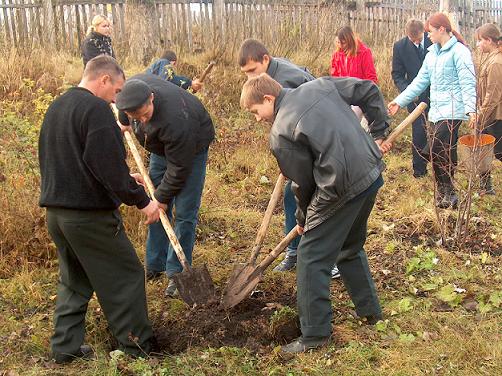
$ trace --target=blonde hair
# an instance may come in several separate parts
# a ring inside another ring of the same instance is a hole
[[[96,27],[98,26],[105,21],[106,21],[110,23],[109,19],[105,16],[101,14],[97,14],[99,15],[94,16],[91,22],[91,26],[87,29],[87,34],[89,34],[96,31]]]
[[[240,99],[240,104],[243,109],[248,109],[255,104],[259,104],[263,103],[265,95],[270,95],[274,97],[278,97],[282,88],[281,84],[280,84],[269,76],[267,73],[263,73],[255,77],[249,78],[243,86]]]

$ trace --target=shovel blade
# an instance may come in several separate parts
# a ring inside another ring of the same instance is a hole
[[[249,296],[261,280],[263,276],[260,268],[253,264],[247,264],[240,265],[235,267],[232,272],[227,285],[223,294],[220,306],[224,309],[229,309],[233,307]]]
[[[188,305],[193,306],[194,304],[199,305],[206,305],[214,303],[217,301],[214,285],[206,265],[201,267],[193,268],[189,270],[185,270],[172,276],[178,290],[180,296]]]

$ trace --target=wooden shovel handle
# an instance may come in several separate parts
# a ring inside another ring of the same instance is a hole
[[[395,141],[413,121],[417,119],[425,110],[427,107],[427,103],[421,102],[394,130],[387,138],[385,141],[387,143],[391,143]]]
[[[257,268],[262,271],[266,269],[287,247],[298,235],[296,225],[267,256],[261,261]]]
[[[281,172],[278,177],[273,191],[266,210],[261,224],[254,243],[252,252],[248,263],[254,264],[259,254],[267,231],[272,217],[273,212],[281,196],[282,191],[284,186],[285,179]]]
[[[208,65],[204,70],[199,79],[199,81],[203,82],[208,74],[209,74],[212,69],[215,65],[216,63],[215,61],[211,61]]]

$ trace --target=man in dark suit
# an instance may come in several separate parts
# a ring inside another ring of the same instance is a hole
[[[423,23],[415,19],[410,19],[406,24],[406,36],[395,43],[393,48],[392,71],[392,77],[395,84],[400,92],[404,91],[409,84],[413,81],[421,67],[431,42],[429,38],[425,36]],[[425,147],[427,142],[427,137],[425,125],[426,116],[422,115],[414,121],[412,125],[413,159],[413,176],[416,178],[424,177],[427,173],[427,159],[422,156],[422,151]],[[413,102],[408,107],[408,111],[412,112],[417,105],[421,102],[429,103],[429,88]]]

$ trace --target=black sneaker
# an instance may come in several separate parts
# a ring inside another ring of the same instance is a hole
[[[60,364],[66,364],[71,362],[77,359],[82,359],[89,360],[94,358],[94,353],[92,349],[89,345],[82,345],[77,353],[72,354],[68,353],[52,353],[52,357],[55,361],[55,363]]]
[[[300,337],[296,340],[286,345],[281,347],[281,351],[287,353],[294,354],[306,352],[310,350],[316,349],[325,345],[331,342],[331,336],[326,337],[312,337],[306,338]]]
[[[164,272],[162,271],[155,271],[147,270],[146,273],[146,280],[149,281],[157,280],[161,278],[164,274]]]

